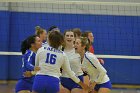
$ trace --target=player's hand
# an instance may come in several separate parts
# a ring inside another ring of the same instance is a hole
[[[94,88],[96,84],[96,82],[90,82],[89,85],[89,92],[91,92]]]
[[[104,60],[102,59],[98,59],[101,64],[103,65],[104,64]]]
[[[86,90],[89,90],[89,86],[83,83],[84,87],[82,87]]]
[[[79,84],[83,89],[86,93],[87,92],[89,91],[89,86],[84,83],[81,81],[80,80]]]
[[[39,71],[40,69],[40,67],[36,66],[35,68],[34,66],[34,71]]]
[[[27,71],[23,73],[24,77],[32,77],[33,76],[31,72],[32,71]]]

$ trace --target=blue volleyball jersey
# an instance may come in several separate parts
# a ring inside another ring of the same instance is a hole
[[[32,51],[31,50],[27,50],[26,52],[22,57],[22,64],[23,62],[22,67],[22,73],[26,72],[27,71],[33,71],[34,69],[35,62],[35,58],[36,54]],[[27,81],[33,82],[34,76],[30,77],[24,77],[22,74],[22,79],[29,80]]]

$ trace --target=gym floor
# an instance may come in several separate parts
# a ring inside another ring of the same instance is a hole
[[[15,84],[0,84],[0,93],[16,93],[14,92]],[[112,89],[111,93],[140,93],[140,89],[119,89],[115,88],[117,89]]]

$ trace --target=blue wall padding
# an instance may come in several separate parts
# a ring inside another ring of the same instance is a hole
[[[93,31],[94,36],[95,38],[94,42],[95,54],[112,55],[122,55],[139,56],[140,54],[140,21],[140,16],[125,16],[105,15],[101,15],[75,14],[53,13],[48,13],[20,12],[16,12],[0,11],[0,42],[2,42],[0,45],[0,51],[2,51],[19,52],[20,50],[21,41],[25,39],[28,36],[34,34],[35,30],[35,26],[39,25],[47,30],[50,26],[54,25],[58,26],[61,30],[63,32],[67,29],[77,28],[77,27],[81,29],[82,31],[89,30]],[[139,65],[140,67],[140,61],[138,60],[122,59],[114,59],[108,58],[110,59],[104,59],[105,61],[105,65],[104,65],[108,72],[108,74],[112,82],[112,83],[127,84],[140,84],[140,70]],[[0,77],[1,80],[14,80],[20,78],[21,74],[21,67],[22,63],[21,60],[21,56],[0,56],[0,67],[2,70]]]
[[[10,12],[6,11],[1,11],[0,14],[0,44],[1,42],[0,47],[0,51],[8,51],[9,49],[9,41],[10,37],[9,39],[10,35],[9,33],[9,29],[10,23],[9,25],[10,19]],[[7,80],[8,78],[8,66],[9,68],[8,63],[9,59],[8,61],[8,56],[6,56],[0,55],[0,67],[1,71],[0,78],[2,80]]]

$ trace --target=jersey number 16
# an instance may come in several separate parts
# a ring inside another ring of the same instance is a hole
[[[57,63],[56,62],[56,57],[58,57],[54,54],[47,53],[46,63],[53,64]]]

